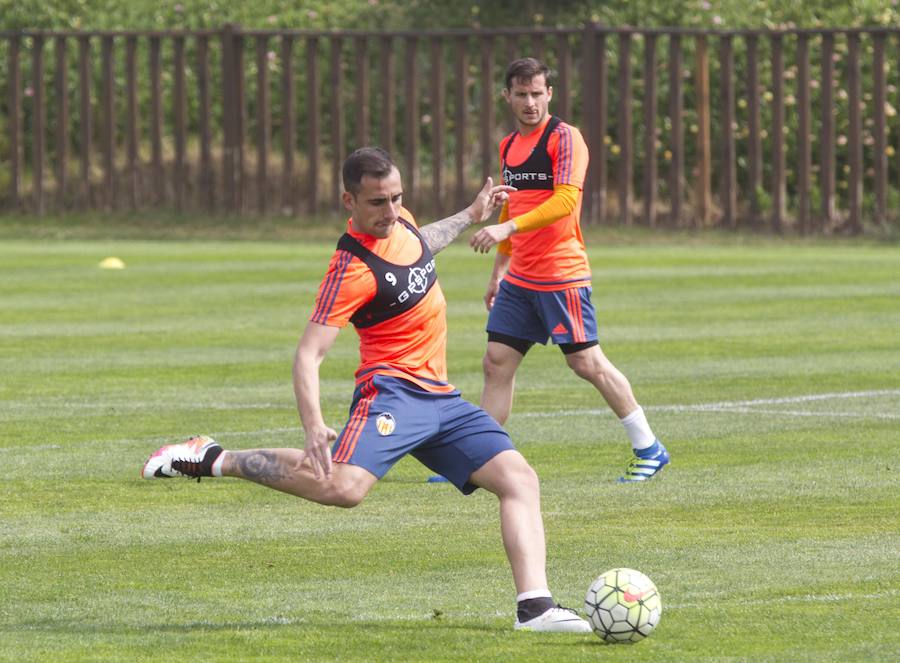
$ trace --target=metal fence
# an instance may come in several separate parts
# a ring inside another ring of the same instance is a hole
[[[582,214],[587,223],[683,226],[766,227],[775,230],[861,232],[867,224],[897,223],[896,201],[900,200],[900,165],[894,158],[900,127],[894,105],[900,83],[895,66],[900,28],[758,31],[616,28],[591,24],[578,29],[359,32],[261,31],[227,25],[218,30],[162,32],[0,32],[0,87],[6,91],[0,110],[0,210],[43,214],[77,209],[124,210],[159,209],[238,214],[317,214],[338,209],[341,160],[354,147],[376,143],[392,151],[404,175],[406,205],[422,213],[440,213],[466,204],[484,177],[498,172],[497,142],[513,127],[499,92],[506,63],[525,54],[544,59],[555,71],[552,111],[581,128],[592,154]]]

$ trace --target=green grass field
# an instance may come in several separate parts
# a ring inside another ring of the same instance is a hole
[[[236,480],[150,482],[137,477],[143,461],[158,445],[203,431],[230,447],[302,445],[289,378],[292,357],[333,242],[279,241],[1,240],[0,262],[0,659],[14,661],[138,660],[208,660],[883,661],[900,659],[900,250],[894,244],[626,235],[591,239],[596,303],[605,351],[630,379],[654,427],[674,456],[670,469],[648,485],[616,485],[629,453],[622,429],[589,386],[571,375],[554,348],[535,348],[522,367],[510,433],[541,476],[552,588],[562,603],[580,608],[587,586],[599,572],[618,565],[641,569],[657,582],[665,606],[660,626],[648,640],[633,646],[605,646],[597,637],[514,633],[514,592],[499,537],[495,498],[483,492],[464,498],[448,485],[425,484],[428,470],[406,459],[354,511],[325,508]],[[451,381],[477,402],[484,340],[482,294],[492,258],[471,254],[460,244],[439,255],[438,267],[449,304]],[[327,420],[337,428],[344,423],[357,359],[355,332],[347,329],[323,366],[322,397]],[[113,254],[127,262],[126,270],[98,270],[98,261]]]

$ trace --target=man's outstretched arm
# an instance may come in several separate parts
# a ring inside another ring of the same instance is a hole
[[[501,206],[506,202],[509,192],[516,189],[505,185],[493,186],[493,178],[487,178],[484,186],[470,206],[463,210],[451,216],[424,226],[419,231],[432,253],[436,254],[448,245],[467,227],[473,223],[480,223],[489,218],[496,208]]]
[[[478,230],[473,236],[469,244],[478,252],[485,253],[493,246],[507,241],[512,234],[532,231],[547,226],[572,213],[576,207],[580,190],[577,186],[565,184],[555,186],[553,195],[538,206],[526,213],[508,221],[501,215],[498,224],[487,226]]]
[[[332,470],[330,445],[336,438],[336,432],[326,425],[320,408],[319,367],[338,335],[339,328],[323,325],[309,321],[296,350],[292,373],[297,406],[306,437],[305,450],[317,478],[330,478]]]

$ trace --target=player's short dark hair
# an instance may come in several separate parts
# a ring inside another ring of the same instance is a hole
[[[380,147],[364,147],[356,150],[345,159],[342,166],[342,174],[344,189],[354,195],[359,192],[362,178],[368,176],[378,179],[383,179],[390,175],[395,165],[389,153]]]
[[[551,71],[547,65],[540,61],[534,58],[529,57],[515,60],[509,64],[506,71],[505,78],[505,88],[509,90],[514,81],[525,83],[529,82],[536,76],[543,75],[549,88],[551,84]]]

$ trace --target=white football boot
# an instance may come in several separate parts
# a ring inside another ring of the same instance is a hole
[[[588,622],[580,617],[574,610],[557,605],[547,610],[542,614],[522,623],[517,619],[514,625],[514,630],[523,630],[539,632],[553,632],[586,633],[592,632],[592,628]]]
[[[200,476],[210,476],[203,464],[208,452],[216,448],[221,449],[220,445],[212,438],[203,435],[193,437],[182,443],[163,446],[153,453],[143,466],[141,473],[142,477],[146,479],[180,477],[200,478]]]

